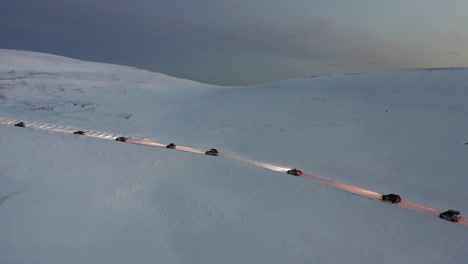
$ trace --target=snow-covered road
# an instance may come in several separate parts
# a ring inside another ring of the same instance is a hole
[[[361,196],[380,201],[385,204],[392,205],[427,215],[438,217],[441,212],[439,210],[429,207],[406,201],[403,201],[398,204],[392,204],[381,201],[382,194],[369,190],[355,186],[338,182],[320,177],[309,173],[303,173],[303,175],[299,178],[311,180],[324,185]],[[237,156],[221,155],[218,158],[227,158],[273,171],[282,173],[286,173],[290,168],[251,160]],[[26,122],[28,128],[38,129],[56,132],[67,133],[73,133],[79,129],[69,126],[59,126],[51,124],[47,124],[38,122]],[[166,144],[156,142],[142,138],[130,138],[126,143],[162,148],[166,148]],[[114,139],[120,135],[100,131],[86,130],[86,136],[97,138],[116,140]],[[205,150],[182,146],[177,146],[176,150],[181,151],[205,155]],[[20,121],[11,119],[0,118],[0,125],[7,125],[12,126]],[[462,217],[460,224],[468,227],[468,218]],[[292,178],[295,176],[289,176]]]

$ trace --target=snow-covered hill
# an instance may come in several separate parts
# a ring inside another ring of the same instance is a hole
[[[466,227],[330,188],[313,182],[231,160],[46,131],[0,126],[0,263],[376,263],[462,263],[468,261],[468,231]],[[298,79],[247,87],[217,87],[127,67],[86,62],[51,55],[20,51],[0,50],[0,117],[69,126],[84,130],[96,130],[204,149],[216,147],[221,153],[303,170],[329,179],[359,186],[382,193],[399,193],[403,199],[442,210],[454,208],[468,214],[468,146],[463,144],[468,141],[468,69],[414,70]]]

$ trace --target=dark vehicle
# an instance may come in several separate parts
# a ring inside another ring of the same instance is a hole
[[[170,143],[170,144],[165,147],[171,149],[176,149],[176,145],[174,143]]]
[[[22,127],[26,127],[26,126],[25,122],[20,122],[16,124],[13,126]]]
[[[440,213],[439,218],[449,221],[455,222],[459,222],[461,220],[461,216],[459,211],[453,210],[450,210]]]
[[[84,135],[87,133],[83,131],[77,131],[72,134]]]
[[[219,155],[219,153],[215,148],[214,150],[213,148],[205,152],[206,155],[217,156]]]
[[[117,140],[115,141],[127,142],[128,140],[128,138],[126,137],[119,137],[115,139]]]
[[[302,175],[302,171],[299,170],[294,168],[294,169],[289,170],[288,169],[287,174],[290,174],[296,176],[300,176]]]
[[[402,202],[401,201],[401,197],[399,195],[395,194],[388,194],[386,195],[382,195],[382,199],[383,201],[387,201],[393,203],[393,204],[398,203]]]

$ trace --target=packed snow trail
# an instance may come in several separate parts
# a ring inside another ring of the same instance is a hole
[[[300,176],[290,176],[311,180],[330,187],[368,198],[381,201],[382,194],[355,186],[337,182],[314,175],[312,174],[304,173]],[[290,168],[251,160],[236,156],[223,155],[219,155],[220,158],[225,158],[230,159],[260,167],[277,172],[286,173]],[[424,214],[438,217],[441,212],[436,209],[410,202],[406,201],[401,202],[393,205],[416,212]],[[29,123],[26,122],[26,128],[31,128],[66,133],[72,133],[80,129],[67,126],[59,126],[35,122]],[[121,142],[126,143],[162,148],[166,148],[166,145],[161,143],[155,142],[147,139],[129,138],[127,142]],[[98,138],[115,140],[119,135],[104,132],[94,131],[90,131],[86,131],[86,136]],[[182,146],[177,146],[175,150],[205,155],[205,151],[203,150]],[[11,126],[19,122],[18,120],[0,118],[0,125],[9,125]],[[468,218],[464,217],[457,223],[468,227]],[[391,203],[383,202],[389,204]]]

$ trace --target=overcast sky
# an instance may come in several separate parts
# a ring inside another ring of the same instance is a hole
[[[468,66],[468,0],[222,0],[0,0],[0,48],[38,51],[87,60],[115,63],[145,68],[175,76],[207,83],[226,85],[238,85],[258,83],[313,75],[424,67]]]

